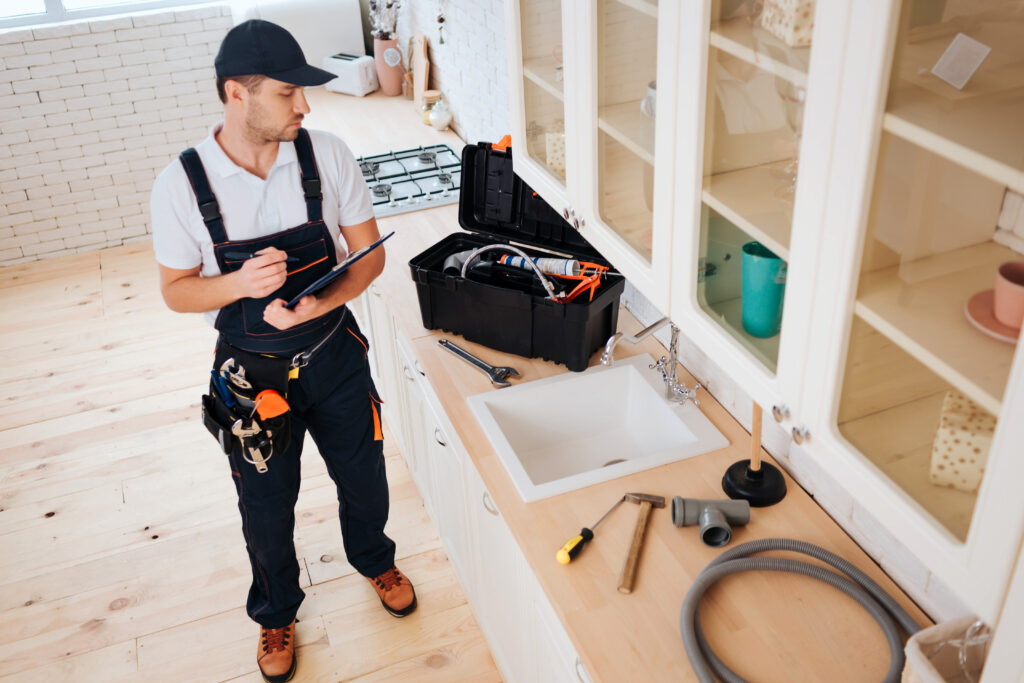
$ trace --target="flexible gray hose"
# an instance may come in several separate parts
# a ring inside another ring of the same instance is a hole
[[[705,639],[699,620],[699,606],[705,592],[722,577],[739,572],[758,570],[779,571],[803,574],[824,582],[846,593],[864,607],[880,625],[890,647],[891,661],[884,683],[898,683],[904,664],[903,642],[896,624],[909,635],[921,629],[900,605],[869,577],[843,558],[815,545],[797,540],[777,538],[757,540],[740,545],[724,553],[708,564],[698,577],[684,599],[680,619],[680,626],[685,649],[695,672],[702,683],[715,683],[716,677],[729,683],[747,683],[717,657]],[[818,566],[794,560],[777,558],[758,558],[736,559],[771,550],[782,550],[798,552],[811,556],[841,571],[846,577]]]

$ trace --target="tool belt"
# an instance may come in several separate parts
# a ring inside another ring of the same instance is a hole
[[[208,393],[202,396],[202,415],[204,425],[216,439],[225,454],[229,454],[236,446],[240,447],[243,458],[255,466],[260,474],[267,471],[267,462],[275,453],[284,453],[290,442],[290,409],[287,402],[288,377],[293,367],[293,359],[252,353],[233,346],[221,339],[218,343]]]

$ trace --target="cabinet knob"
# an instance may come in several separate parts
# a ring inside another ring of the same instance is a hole
[[[412,372],[407,365],[403,365],[403,375],[410,381],[415,381],[415,377]]]
[[[581,222],[579,218],[578,217],[574,217],[572,223],[574,227],[577,231],[579,231],[581,227]]]
[[[567,207],[565,208],[564,208],[562,213],[563,217],[566,221],[568,221],[570,217],[570,211],[568,207]]]
[[[484,490],[482,497],[483,506],[491,515],[498,516],[499,512],[491,499],[488,492]]]
[[[435,427],[434,434],[435,439],[438,444],[443,447],[447,447],[447,443],[441,438],[441,432],[439,428]]]
[[[810,437],[809,430],[804,426],[792,427],[792,437],[794,442],[799,445],[803,444]]]
[[[378,297],[382,296],[381,295],[376,285],[376,283],[371,283],[369,287],[370,291],[374,296]]]
[[[422,368],[417,359],[415,362],[414,360],[414,367],[415,369],[420,375],[425,377],[426,375],[425,371]]]
[[[789,416],[789,408],[785,405],[772,405],[772,413],[776,422],[781,422]]]

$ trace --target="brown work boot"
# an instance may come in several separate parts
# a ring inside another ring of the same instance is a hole
[[[409,614],[417,607],[416,598],[414,589],[408,578],[401,573],[396,567],[392,568],[374,578],[367,578],[373,585],[380,598],[383,607],[392,615],[400,618]]]
[[[296,661],[294,650],[295,621],[293,620],[288,626],[274,629],[265,628],[261,626],[257,660],[263,679],[269,683],[284,683],[292,678],[296,669]]]

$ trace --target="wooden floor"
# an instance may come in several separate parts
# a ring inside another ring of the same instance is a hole
[[[199,317],[169,313],[160,298],[150,242],[0,269],[0,680],[61,681],[261,681],[255,662],[257,628],[243,611],[250,575],[233,486],[226,460],[199,421],[199,401],[212,358],[213,333]],[[500,681],[483,637],[402,458],[394,446],[384,446],[392,499],[388,534],[397,542],[399,566],[416,584],[420,608],[400,621],[384,613],[371,586],[344,561],[334,487],[311,441],[306,443],[295,539],[306,595],[298,621],[298,681]]]

